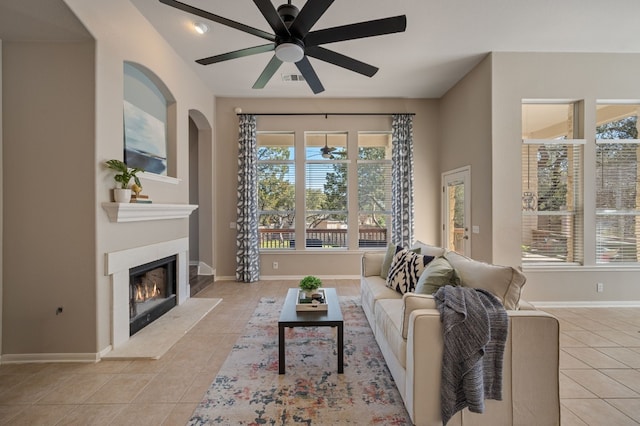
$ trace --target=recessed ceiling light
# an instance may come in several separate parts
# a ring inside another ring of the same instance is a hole
[[[192,25],[197,33],[202,35],[209,31],[209,28],[205,23],[201,22],[197,22]]]

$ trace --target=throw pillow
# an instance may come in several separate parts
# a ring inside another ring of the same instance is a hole
[[[403,249],[402,247],[395,244],[389,244],[381,267],[381,271],[380,276],[386,280],[388,277],[388,273],[395,254]],[[421,248],[413,248],[410,250],[416,253],[420,253]]]
[[[421,275],[416,285],[415,293],[420,294],[433,294],[441,287],[447,285],[457,286],[461,284],[455,270],[447,260],[443,257],[438,257],[429,263]]]
[[[502,266],[473,260],[450,250],[444,255],[455,269],[461,281],[461,285],[467,287],[480,288],[490,292],[501,300],[507,310],[518,310],[521,291],[527,279],[522,272],[512,267],[506,266]]]
[[[444,248],[431,245],[425,243],[419,240],[414,243],[411,249],[419,249],[418,253],[425,255],[434,256],[443,256],[446,251]]]
[[[387,287],[391,288],[402,294],[409,292],[413,292],[420,276],[429,262],[435,258],[432,256],[425,256],[406,249],[402,249],[395,254],[390,267],[387,279]]]

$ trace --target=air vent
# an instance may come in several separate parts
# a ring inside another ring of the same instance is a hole
[[[282,74],[282,80],[286,82],[304,82],[305,80],[303,76],[298,74]]]

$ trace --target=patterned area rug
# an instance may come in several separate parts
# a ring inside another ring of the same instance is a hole
[[[339,297],[344,320],[344,374],[337,374],[336,329],[328,327],[306,327],[286,329],[286,374],[278,375],[278,320],[283,299],[263,298],[208,391],[190,419],[189,425],[286,425],[293,424],[316,425],[355,424],[407,425],[411,423],[403,402],[376,342],[357,297]]]

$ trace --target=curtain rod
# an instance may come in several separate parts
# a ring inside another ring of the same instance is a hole
[[[326,119],[329,116],[380,116],[403,115],[408,115],[415,116],[415,113],[248,113],[238,112],[237,115],[244,115],[267,116],[325,116]]]

